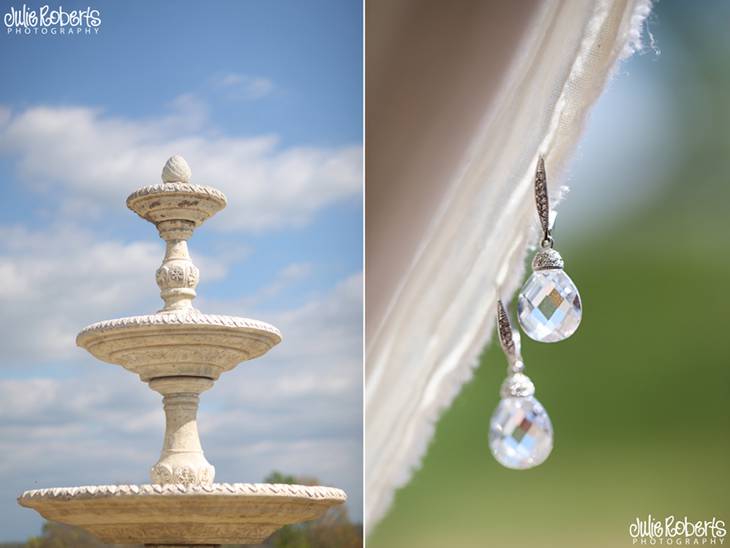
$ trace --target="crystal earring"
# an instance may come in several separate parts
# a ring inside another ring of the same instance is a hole
[[[534,396],[535,388],[531,380],[523,373],[524,367],[519,348],[519,334],[512,329],[508,316],[500,300],[497,304],[497,325],[500,344],[508,360],[508,375],[501,388],[501,401],[490,419],[489,443],[492,454],[499,463],[508,468],[515,469],[527,469],[537,466],[546,460],[553,448],[553,431],[551,422],[544,408]]]
[[[518,319],[525,333],[531,338],[540,342],[558,342],[570,337],[579,326],[582,315],[582,306],[579,293],[574,283],[564,271],[564,263],[562,257],[553,247],[546,176],[543,158],[539,157],[535,178],[535,200],[543,234],[541,248],[535,255],[532,262],[533,272],[520,291],[518,301]]]

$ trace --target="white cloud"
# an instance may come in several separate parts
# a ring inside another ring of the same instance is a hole
[[[312,273],[312,264],[307,262],[289,264],[278,272],[269,283],[260,288],[255,294],[245,297],[234,302],[220,303],[213,302],[213,306],[218,310],[222,307],[224,308],[242,310],[250,310],[259,306],[268,300],[277,297],[285,290],[310,277]],[[206,305],[211,302],[204,298],[200,298],[201,305]]]
[[[0,125],[4,125],[9,121],[11,116],[11,112],[10,109],[2,105],[0,105]]]
[[[214,79],[213,83],[215,87],[226,90],[228,97],[234,99],[254,100],[262,98],[271,94],[275,89],[275,85],[270,79],[259,76],[252,76],[235,73],[228,73]]]
[[[25,183],[38,192],[60,187],[59,199],[68,201],[94,202],[118,209],[120,202],[138,186],[159,182],[161,169],[166,158],[176,153],[184,155],[193,169],[193,182],[215,186],[225,192],[235,213],[219,216],[210,221],[211,226],[229,230],[256,230],[300,225],[307,222],[318,210],[339,200],[358,197],[361,193],[362,177],[362,148],[358,145],[339,147],[281,147],[276,136],[236,137],[221,135],[206,127],[205,106],[192,95],[177,97],[170,115],[152,119],[129,119],[110,116],[99,110],[86,107],[57,107],[39,106],[12,113],[0,126],[0,154],[10,156]]]
[[[276,313],[254,311],[253,316],[263,318],[280,329],[283,336],[283,342],[272,349],[265,359],[241,366],[231,374],[242,379],[244,384],[224,383],[214,388],[219,405],[232,409],[241,409],[240,405],[295,410],[302,402],[296,398],[307,397],[314,408],[322,398],[342,398],[344,406],[360,412],[362,369],[362,274],[357,274],[345,279],[324,296],[314,298],[297,308]],[[235,312],[236,303],[215,303],[222,312]],[[277,394],[273,400],[270,394]]]

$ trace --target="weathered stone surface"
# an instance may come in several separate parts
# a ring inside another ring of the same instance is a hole
[[[35,510],[48,519],[82,527],[107,543],[179,544],[216,544],[235,543],[258,544],[283,525],[316,519],[330,507],[345,502],[346,496],[342,490],[328,487],[273,484],[223,483],[208,486],[158,485],[113,485],[34,490],[23,493],[18,500],[21,505]]]
[[[156,377],[188,375],[217,379],[222,372],[230,370],[241,362],[261,356],[281,341],[281,334],[275,327],[260,321],[228,316],[208,315],[192,310],[130,317],[100,322],[86,328],[77,335],[77,345],[87,350],[99,360],[119,365],[139,375],[144,382]]]

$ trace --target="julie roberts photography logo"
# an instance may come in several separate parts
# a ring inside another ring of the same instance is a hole
[[[61,5],[54,7],[47,4],[34,9],[23,3],[22,7],[10,7],[3,17],[7,35],[18,35],[22,36],[33,35],[71,36],[86,35],[95,35],[99,33],[102,21],[100,11],[89,6],[82,9],[64,9]]]
[[[670,515],[660,520],[650,515],[645,519],[637,518],[629,524],[629,534],[634,545],[659,545],[682,546],[724,545],[726,530],[725,522],[714,517],[710,520],[691,521],[687,516],[680,518]]]

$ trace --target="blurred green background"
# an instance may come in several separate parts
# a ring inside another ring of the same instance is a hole
[[[492,458],[487,443],[489,417],[498,403],[498,388],[505,375],[506,361],[495,343],[485,350],[475,375],[441,419],[423,464],[406,487],[400,490],[389,513],[368,538],[368,548],[433,547],[612,547],[632,545],[627,526],[638,517],[688,516],[692,520],[721,519],[730,524],[730,77],[730,3],[663,1],[656,4],[648,26],[655,45],[623,64],[594,110],[566,182],[575,188],[560,207],[554,235],[568,272],[579,287],[584,305],[583,324],[571,340],[547,346],[523,338],[523,358],[555,428],[555,447],[547,463],[522,473],[501,468]]]

